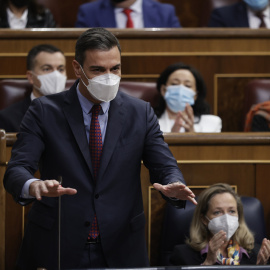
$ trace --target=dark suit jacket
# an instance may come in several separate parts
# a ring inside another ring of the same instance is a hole
[[[26,28],[49,28],[56,27],[56,24],[53,17],[52,13],[48,9],[44,9],[44,13],[42,14],[35,14],[29,10],[28,11],[28,16]],[[5,12],[3,17],[0,17],[0,28],[7,28],[11,27],[9,26],[6,13]]]
[[[13,104],[6,108],[0,111],[0,129],[4,129],[7,132],[18,132],[19,130],[20,124],[26,112],[30,105],[31,101],[30,96],[22,100]]]
[[[149,265],[145,240],[145,218],[143,207],[140,177],[141,159],[149,170],[151,182],[157,182],[166,184],[172,181],[184,181],[176,162],[163,138],[157,119],[150,104],[119,91],[115,99],[110,103],[109,116],[99,173],[96,182],[94,182],[88,141],[86,135],[82,111],[77,95],[76,88],[77,81],[68,91],[42,97],[33,101],[22,122],[18,138],[13,148],[13,152],[4,179],[5,188],[11,193],[16,201],[24,205],[32,200],[22,200],[20,196],[23,186],[27,180],[32,178],[39,165],[41,179],[56,179],[60,174],[63,178],[63,186],[77,189],[78,193],[72,196],[62,196],[61,244],[62,268],[76,268],[81,257],[89,230],[95,211],[98,219],[102,246],[109,268],[126,267],[141,267]],[[51,270],[57,268],[57,228],[58,198],[43,197],[41,201],[35,201],[29,214],[29,223],[27,227],[19,259],[19,265],[24,269],[35,269],[41,266]],[[183,205],[183,201],[178,201],[179,206]]]
[[[204,262],[206,258],[206,253],[202,256],[200,252],[196,251],[190,247],[191,246],[184,244],[180,244],[182,245],[176,245],[174,249],[171,258],[170,262],[171,260],[172,265],[179,265],[177,266],[184,265],[200,265]],[[240,265],[255,265],[257,260],[257,255],[261,245],[255,244],[255,246],[253,250],[249,254],[249,259],[244,253],[240,262]]]
[[[116,27],[116,23],[114,11],[114,7],[110,0],[99,0],[93,2],[84,4],[80,6],[77,16],[77,21],[74,27],[101,27],[114,28]],[[175,13],[175,10],[173,6],[169,4],[165,4],[152,0],[143,0],[143,11],[144,27],[147,28],[158,27],[167,28],[176,27],[180,27],[179,21]]]
[[[259,115],[254,115],[253,119],[252,120],[251,131],[258,132],[269,132],[270,130],[268,123],[269,125],[269,123],[265,118]]]
[[[211,27],[249,27],[246,4],[243,2],[238,2],[238,3],[231,5],[219,8],[213,10],[211,14],[208,26]]]

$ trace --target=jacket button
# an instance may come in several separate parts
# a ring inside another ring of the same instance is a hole
[[[85,222],[85,227],[89,227],[91,223],[88,221]]]
[[[95,199],[98,199],[99,198],[99,194],[95,194]]]

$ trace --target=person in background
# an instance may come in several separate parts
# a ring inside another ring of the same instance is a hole
[[[173,265],[254,265],[264,265],[268,263],[270,252],[270,242],[267,238],[263,239],[262,244],[256,244],[252,233],[248,228],[245,222],[242,203],[239,196],[235,192],[228,184],[219,183],[213,185],[206,189],[199,195],[197,205],[192,220],[190,230],[190,237],[185,244],[175,246],[170,260]]]
[[[119,91],[119,85],[121,77],[121,48],[118,40],[112,33],[103,28],[91,28],[81,34],[76,43],[75,58],[72,63],[77,80],[69,90],[35,99],[31,104],[23,119],[4,178],[4,185],[7,191],[13,195],[14,200],[22,205],[33,203],[31,208],[18,262],[19,268],[27,270],[42,267],[49,269],[58,269],[58,222],[59,196],[61,196],[61,269],[90,268],[132,268],[149,266],[145,235],[145,217],[140,176],[142,160],[149,171],[150,180],[156,190],[161,192],[166,200],[178,208],[185,207],[185,201],[189,200],[196,205],[195,195],[184,183],[184,179],[177,163],[163,137],[153,110],[149,103]],[[39,169],[40,179],[35,178],[34,174]]]
[[[212,115],[209,114],[210,110],[209,106],[205,100],[206,96],[206,86],[201,76],[197,70],[190,66],[180,62],[168,66],[160,75],[157,81],[157,89],[160,93],[160,101],[158,107],[154,110],[159,119],[160,128],[164,132],[221,132],[222,125],[221,120],[218,116]]]
[[[0,0],[0,28],[22,29],[27,28],[51,28],[56,26],[52,13],[49,10],[38,4],[36,0]]]
[[[270,130],[270,101],[266,101],[252,106],[250,110],[247,114],[246,119],[244,131],[249,132],[249,131],[258,132],[269,132]]]
[[[247,27],[255,29],[258,28],[270,28],[270,13],[269,0],[243,0],[232,5],[226,6],[219,8],[213,10],[211,14],[208,26],[211,27]]]
[[[160,27],[165,28],[180,27],[180,23],[176,15],[174,6],[153,0],[98,0],[93,2],[84,4],[80,6],[78,11],[77,20],[75,27],[95,27],[118,28],[153,28]]]
[[[19,130],[20,124],[32,100],[39,97],[60,92],[65,90],[66,80],[66,60],[62,51],[58,48],[49,44],[43,44],[33,47],[29,52],[27,58],[27,71],[26,73],[28,81],[32,84],[32,94],[21,101],[15,103],[0,111],[0,128],[5,130],[7,132],[18,132]]]

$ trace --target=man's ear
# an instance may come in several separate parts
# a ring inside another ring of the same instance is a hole
[[[161,92],[160,90],[162,96],[164,97],[166,92],[166,86],[165,85],[161,85],[161,89],[160,87]]]
[[[34,76],[32,72],[29,70],[27,70],[26,75],[29,82],[33,85],[34,84],[33,77]]]
[[[74,71],[75,74],[77,78],[81,78],[81,72],[80,74],[81,67],[79,63],[75,60],[73,60],[72,63]]]

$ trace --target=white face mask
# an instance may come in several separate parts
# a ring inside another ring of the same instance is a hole
[[[119,87],[120,80],[121,78],[117,75],[109,73],[94,77],[93,79],[88,79],[82,67],[81,68],[82,70],[84,75],[87,79],[88,81],[88,85],[87,85],[81,80],[84,85],[92,96],[99,101],[108,102],[114,99],[118,91]]]
[[[222,230],[225,232],[226,232],[227,240],[229,240],[233,235],[236,231],[239,226],[238,217],[239,216],[233,216],[228,214],[224,214],[224,215],[216,217],[211,220],[210,221],[206,215],[206,217],[209,221],[208,225],[208,229],[210,230],[212,234],[215,234]]]
[[[67,77],[59,72],[59,71],[56,70],[50,73],[41,75],[37,75],[35,74],[39,80],[41,84],[40,88],[34,85],[35,88],[39,90],[39,92],[43,95],[47,95],[61,92],[65,90],[66,81]]]

